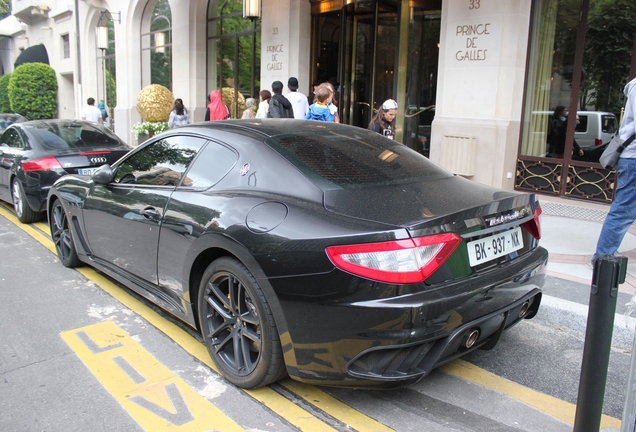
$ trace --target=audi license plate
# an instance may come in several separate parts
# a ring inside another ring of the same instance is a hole
[[[493,235],[477,240],[469,242],[467,244],[470,266],[473,267],[506,255],[523,247],[523,240],[520,226],[516,228]]]
[[[86,168],[84,169],[78,169],[78,174],[81,175],[86,175],[90,176],[91,175],[97,171],[97,168]]]

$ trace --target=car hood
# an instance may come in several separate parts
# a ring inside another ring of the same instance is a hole
[[[479,184],[456,176],[405,184],[373,188],[329,190],[325,192],[325,208],[332,212],[351,217],[402,227],[413,230],[471,219],[502,214],[534,201],[534,195],[502,190]]]

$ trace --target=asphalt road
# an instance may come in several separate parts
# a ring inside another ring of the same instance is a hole
[[[5,207],[0,206],[0,396],[0,431],[124,431],[145,430],[352,431],[571,431],[584,341],[580,335],[542,324],[540,319],[525,321],[505,333],[495,350],[477,352],[442,367],[414,386],[394,391],[366,391],[308,386],[288,379],[264,389],[246,391],[228,384],[215,372],[199,336],[157,308],[86,266],[75,271],[62,266],[55,256],[45,223],[22,226]],[[611,355],[602,426],[620,427],[630,354],[615,348]],[[549,278],[548,283],[562,283],[559,279]]]

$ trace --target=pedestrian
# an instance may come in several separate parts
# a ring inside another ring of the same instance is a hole
[[[308,95],[307,100],[308,98],[308,105],[312,105],[315,101],[315,92],[318,87],[323,81],[319,79],[315,79],[313,83],[312,88],[312,92]]]
[[[376,132],[391,139],[394,139],[395,125],[395,119],[397,114],[398,106],[397,102],[392,99],[387,99],[382,105],[370,122],[368,129]]]
[[[177,98],[174,102],[173,109],[169,116],[168,127],[173,128],[190,124],[190,118],[189,114],[187,110],[184,106],[183,102],[181,98]]]
[[[260,101],[257,112],[254,118],[261,118],[259,119],[267,118],[268,108],[269,110],[269,103],[272,96],[270,90],[261,90],[259,97]]]
[[[282,82],[278,81],[274,81],[272,84],[272,92],[274,93],[270,101],[269,106],[267,118],[294,118],[293,108],[290,102],[286,97],[282,95],[283,86]]]
[[[100,101],[98,104],[98,109],[100,110],[102,119],[102,124],[106,125],[107,123],[108,114],[103,101]]]
[[[229,109],[223,102],[221,94],[218,90],[212,90],[207,97],[208,104],[206,110],[204,121],[226,120],[230,118],[230,114]]]
[[[251,119],[255,118],[256,106],[256,102],[254,98],[248,98],[246,101],[246,108],[243,113],[242,118],[243,119]]]
[[[286,97],[292,105],[294,116],[297,119],[304,119],[308,111],[309,107],[307,96],[297,90],[299,86],[298,81],[296,77],[290,77],[288,81],[288,89],[290,90]]]
[[[87,106],[84,107],[81,114],[81,119],[93,122],[102,125],[103,123],[102,114],[99,108],[95,107],[95,99],[90,96],[87,100]]]
[[[614,200],[606,217],[598,240],[596,250],[592,259],[592,266],[599,256],[606,255],[614,255],[620,246],[627,231],[636,219],[636,141],[632,141],[621,154],[617,164],[617,180]],[[624,92],[627,97],[623,120],[619,130],[620,138],[625,141],[629,139],[636,133],[636,123],[635,119],[636,109],[636,77],[626,85]]]
[[[331,93],[331,98],[328,104],[329,109],[334,117],[334,122],[339,123],[338,107],[336,97],[336,89],[331,81],[327,81],[319,85],[327,87]]]
[[[560,105],[555,108],[553,115],[550,120],[548,134],[548,147],[549,145],[548,157],[563,159],[567,132],[567,121],[568,115],[565,106]],[[573,142],[573,151],[575,155],[582,156],[583,152],[575,139]]]
[[[315,92],[315,100],[317,101],[310,106],[305,118],[309,120],[315,120],[329,122],[334,122],[335,116],[329,108],[329,103],[331,102],[332,94],[331,90],[326,86],[318,86]]]

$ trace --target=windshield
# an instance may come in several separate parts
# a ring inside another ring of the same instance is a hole
[[[81,123],[50,123],[45,125],[31,126],[28,129],[42,144],[51,149],[83,149],[95,147],[118,147],[124,144],[115,135],[106,129],[90,123]]]
[[[295,166],[318,186],[324,190],[335,189],[350,189],[416,182],[452,176],[452,174],[433,164],[427,158],[405,146],[371,131],[360,129],[345,135],[332,131],[325,130],[325,134],[305,133],[276,135],[266,140],[268,145]]]

